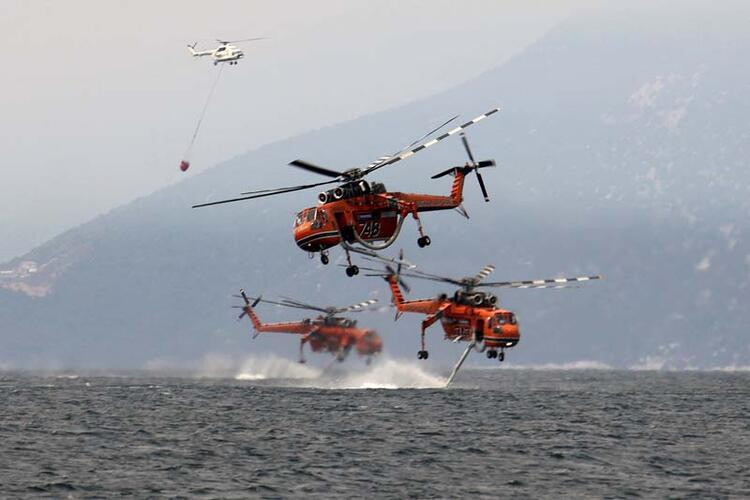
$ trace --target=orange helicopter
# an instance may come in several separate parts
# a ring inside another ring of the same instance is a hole
[[[459,279],[440,276],[413,269],[402,273],[400,263],[395,271],[388,263],[385,271],[369,268],[362,268],[375,273],[367,275],[384,277],[389,284],[396,310],[396,320],[405,312],[421,313],[427,315],[421,326],[421,349],[417,352],[418,359],[427,359],[429,355],[425,342],[425,331],[440,319],[444,332],[444,338],[454,342],[463,341],[470,342],[450,376],[448,384],[452,381],[472,347],[481,352],[486,351],[487,358],[497,358],[501,363],[505,357],[505,350],[514,347],[520,340],[520,331],[517,317],[512,311],[499,308],[497,295],[475,290],[482,287],[505,288],[569,288],[574,283],[579,283],[601,279],[600,275],[568,278],[558,278],[522,281],[484,282],[483,280],[496,269],[491,265],[487,265],[476,275]],[[423,279],[451,284],[460,287],[451,298],[445,293],[431,299],[405,300],[401,289],[403,285],[408,292],[408,286],[403,281],[403,276]]]
[[[353,347],[361,357],[365,356],[368,365],[374,356],[382,351],[382,340],[374,330],[358,328],[356,320],[336,316],[343,312],[361,312],[378,300],[372,299],[343,308],[331,307],[324,308],[304,303],[288,298],[283,298],[281,302],[267,300],[260,297],[248,297],[243,289],[240,294],[234,296],[240,298],[246,303],[242,306],[232,306],[243,310],[238,319],[248,315],[256,332],[253,338],[265,332],[301,334],[299,353],[300,357],[299,362],[304,363],[303,347],[308,342],[313,352],[328,352],[334,355],[337,361],[343,362]],[[262,323],[253,309],[260,302],[292,308],[317,311],[323,313],[314,319],[306,319],[294,322],[270,323]]]
[[[337,187],[321,192],[318,196],[319,206],[304,209],[297,214],[294,223],[294,238],[299,248],[313,254],[319,251],[322,264],[329,264],[328,249],[340,244],[345,250],[347,259],[346,274],[351,277],[359,273],[359,268],[352,264],[350,253],[351,245],[357,243],[370,250],[382,250],[393,244],[400,233],[403,222],[411,214],[417,223],[419,235],[417,242],[420,247],[429,246],[432,240],[424,233],[419,212],[455,209],[468,218],[467,214],[462,205],[464,181],[468,174],[475,173],[485,200],[490,201],[479,169],[495,166],[495,160],[475,161],[465,135],[461,133],[462,142],[470,160],[463,166],[451,167],[433,176],[433,180],[450,174],[455,177],[448,196],[394,192],[389,192],[382,183],[365,181],[365,177],[378,169],[398,162],[434,145],[497,112],[496,108],[418,146],[413,147],[457,118],[452,118],[397,153],[380,158],[364,168],[354,168],[341,172],[318,166],[302,160],[291,161],[290,165],[333,178],[333,180],[310,184],[242,193],[242,197],[194,205],[196,208],[276,195],[334,183],[341,183]]]

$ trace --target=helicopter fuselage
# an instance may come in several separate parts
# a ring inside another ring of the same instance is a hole
[[[214,64],[225,62],[235,62],[244,57],[244,52],[237,47],[233,45],[225,45],[218,48],[213,51],[212,56],[214,60]]]
[[[457,168],[451,192],[449,196],[395,192],[387,192],[384,185],[377,183],[370,184],[363,180],[343,184],[334,189],[320,193],[318,206],[304,209],[295,216],[293,233],[295,241],[300,249],[309,252],[320,252],[344,242],[353,244],[359,240],[367,242],[390,242],[382,248],[392,243],[397,236],[404,218],[411,214],[416,218],[418,213],[432,211],[453,209],[459,207],[462,201],[462,194],[465,174]]]
[[[514,346],[520,341],[520,333],[515,314],[508,310],[491,307],[475,307],[452,303],[450,307],[445,311],[441,319],[445,339],[453,341],[468,341],[476,340],[482,343],[488,349],[498,349],[503,350]]]
[[[487,349],[503,351],[516,345],[520,340],[520,331],[517,319],[513,312],[496,307],[497,297],[489,293],[461,290],[457,291],[453,297],[442,295],[432,299],[414,300],[405,301],[396,277],[391,275],[387,278],[393,295],[394,302],[398,312],[412,312],[428,315],[422,324],[422,335],[430,325],[440,320],[446,340],[471,342],[476,341]]]
[[[312,352],[328,352],[337,356],[341,361],[352,348],[361,356],[371,357],[380,353],[383,345],[382,340],[374,330],[359,328],[355,320],[336,316],[320,316],[314,319],[307,319],[300,321],[272,323],[262,323],[251,306],[246,305],[243,309],[250,319],[255,330],[260,333],[287,333],[301,335],[300,350],[305,343],[309,344]]]

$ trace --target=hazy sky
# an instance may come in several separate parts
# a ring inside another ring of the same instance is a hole
[[[0,262],[21,254],[62,231],[125,202],[185,177],[177,169],[216,71],[209,59],[191,59],[184,45],[197,40],[200,47],[209,47],[215,38],[270,37],[266,40],[243,45],[247,56],[238,66],[226,67],[193,152],[190,175],[267,142],[405,103],[463,82],[503,62],[573,12],[596,2],[580,0],[552,1],[439,0],[421,1],[275,1],[207,2],[57,1],[5,0],[0,4],[0,43],[4,66],[0,107]]]

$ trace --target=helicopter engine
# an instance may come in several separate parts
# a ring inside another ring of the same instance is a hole
[[[494,307],[497,303],[497,297],[493,294],[482,292],[466,292],[459,290],[454,294],[454,302],[464,305],[475,307]]]
[[[318,197],[319,203],[323,204],[328,202],[341,200],[368,194],[378,194],[387,192],[383,183],[374,182],[371,184],[364,180],[360,180],[355,182],[350,182],[329,190],[319,193]]]

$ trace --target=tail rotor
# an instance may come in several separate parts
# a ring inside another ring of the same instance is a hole
[[[238,321],[248,314],[248,310],[256,307],[259,302],[261,302],[262,298],[260,295],[251,302],[244,289],[240,289],[240,295],[232,295],[235,297],[240,298],[246,303],[242,306],[231,306],[234,308],[243,309],[242,313],[238,317]],[[253,335],[253,339],[257,337],[261,333],[257,330]]]
[[[382,275],[387,281],[391,275],[395,278],[397,282],[404,290],[407,294],[411,291],[411,287],[401,278],[401,272],[404,261],[404,252],[402,248],[399,252],[399,258],[396,264],[396,270],[389,264],[385,264],[386,275]]]
[[[489,198],[487,190],[482,177],[479,172],[479,168],[494,167],[496,164],[494,160],[483,160],[478,162],[475,160],[467,139],[464,133],[461,133],[461,139],[470,161],[463,167],[451,167],[432,176],[431,179],[437,179],[449,174],[455,176],[458,171],[462,171],[465,175],[473,171],[475,174],[485,201],[489,203]],[[461,212],[466,216],[465,211]]]
[[[476,163],[465,134],[461,132],[461,139],[470,161],[470,163],[466,165],[475,172],[477,180],[480,186],[485,202],[489,202],[489,197],[482,177],[479,171],[480,168],[491,167],[495,167],[495,160],[484,160]]]

